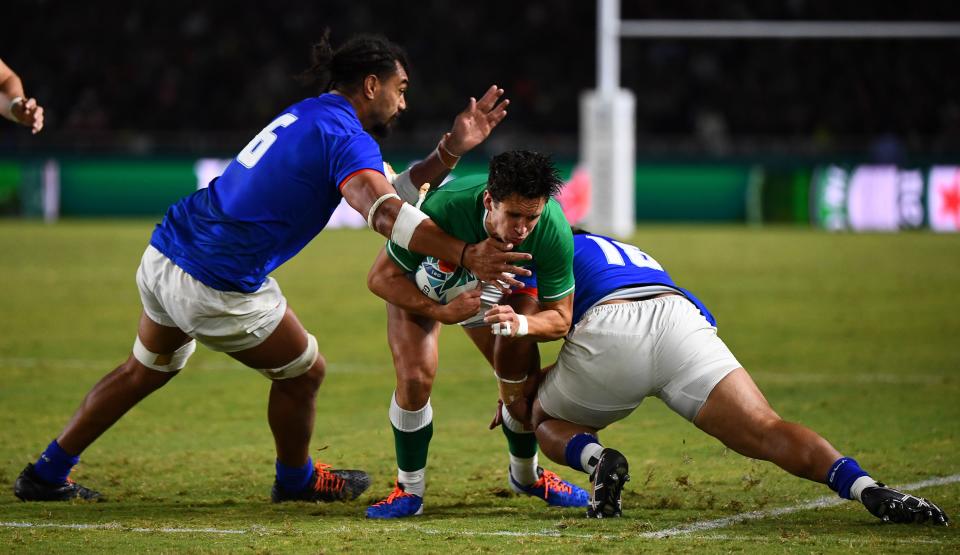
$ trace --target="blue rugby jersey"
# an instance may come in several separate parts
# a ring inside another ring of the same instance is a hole
[[[150,243],[189,274],[210,287],[224,291],[255,292],[271,272],[296,254],[323,229],[341,200],[340,186],[356,173],[365,169],[383,173],[383,162],[379,147],[373,138],[365,132],[351,104],[343,97],[331,93],[304,100],[288,108],[250,142],[209,187],[197,191],[173,204],[154,231]]]
[[[609,295],[620,289],[647,286],[666,286],[682,294],[696,306],[711,325],[716,326],[716,320],[702,302],[690,292],[677,286],[669,275],[658,262],[635,246],[619,242],[611,238],[595,234],[575,234],[573,266],[576,289],[572,322],[576,324],[590,308]],[[528,277],[517,277],[529,287],[536,287],[535,275]]]

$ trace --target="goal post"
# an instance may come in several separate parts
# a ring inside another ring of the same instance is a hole
[[[580,159],[589,175],[590,191],[589,207],[583,220],[584,226],[594,231],[623,238],[629,237],[634,232],[636,221],[635,191],[636,157],[636,102],[632,92],[620,88],[620,39],[651,40],[669,38],[682,40],[723,39],[795,40],[799,39],[860,40],[871,39],[894,40],[960,39],[960,21],[864,21],[690,20],[622,20],[620,12],[620,0],[597,0],[597,89],[583,92],[580,99]]]

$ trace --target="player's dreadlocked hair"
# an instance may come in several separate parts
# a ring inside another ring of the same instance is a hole
[[[304,84],[317,86],[322,93],[335,89],[352,92],[361,85],[366,76],[375,75],[382,80],[395,72],[397,62],[409,73],[409,66],[406,54],[402,48],[380,35],[356,35],[334,50],[330,43],[330,31],[328,27],[323,33],[320,40],[312,46],[312,67],[300,74],[300,79]]]
[[[502,152],[490,161],[487,191],[495,201],[501,201],[514,194],[531,199],[553,197],[558,193],[563,183],[549,156],[535,152],[520,150]]]

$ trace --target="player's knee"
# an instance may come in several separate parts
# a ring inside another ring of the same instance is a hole
[[[292,361],[281,367],[270,369],[256,369],[259,373],[271,380],[285,380],[300,377],[306,375],[315,382],[318,388],[325,374],[325,364],[319,352],[316,338],[312,334],[307,334],[307,345],[303,353]]]
[[[432,388],[433,378],[431,375],[425,372],[409,372],[400,377],[398,381],[397,388],[403,398],[408,400],[420,407],[429,400]]]
[[[326,369],[326,362],[324,357],[318,353],[317,357],[313,364],[304,375],[308,380],[310,387],[315,391],[319,388],[325,379]]]

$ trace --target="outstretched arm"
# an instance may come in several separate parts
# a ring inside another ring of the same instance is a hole
[[[493,84],[479,100],[471,96],[465,109],[456,116],[451,130],[444,134],[437,146],[427,157],[413,165],[408,171],[400,174],[400,183],[394,183],[402,197],[409,202],[413,202],[412,195],[423,184],[427,182],[437,187],[455,166],[461,157],[487,139],[494,129],[507,115],[506,109],[510,101],[502,98],[504,91]]]
[[[7,119],[25,126],[31,127],[34,134],[38,133],[43,127],[43,109],[34,98],[26,98],[21,80],[17,74],[0,59],[0,113]]]

